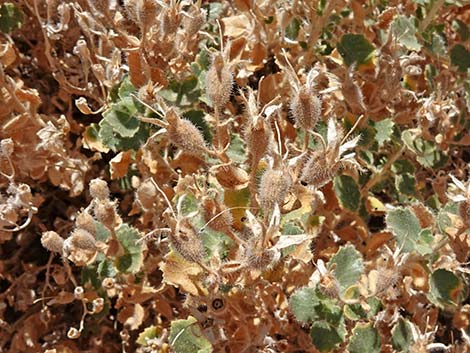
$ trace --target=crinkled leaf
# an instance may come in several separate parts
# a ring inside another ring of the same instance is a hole
[[[452,272],[445,269],[438,269],[431,274],[430,281],[430,295],[431,299],[438,304],[449,304],[454,305],[459,303],[463,287],[462,283],[458,277]]]
[[[343,291],[347,288],[356,283],[360,278],[364,270],[364,266],[363,261],[361,254],[357,251],[353,245],[347,245],[341,247],[337,253],[332,257],[328,264],[328,268],[333,268],[333,265],[335,265],[333,272],[335,277],[339,283],[341,291]]]
[[[395,17],[394,21],[392,23],[390,28],[393,32],[395,36],[407,49],[412,50],[420,50],[421,46],[416,37],[417,30],[415,24],[415,17],[412,16],[408,17],[401,15]]]
[[[122,137],[133,137],[137,132],[139,128],[140,122],[135,116],[137,114],[137,110],[132,97],[126,97],[111,105],[110,109],[103,113],[103,117],[112,128],[117,133]]]
[[[174,352],[183,353],[210,353],[213,351],[210,343],[202,334],[197,324],[197,320],[193,317],[189,316],[187,320],[176,320],[171,322],[171,325],[169,339],[170,344]]]
[[[340,329],[329,324],[325,321],[317,321],[311,326],[310,335],[313,343],[317,349],[321,352],[329,352],[342,342],[344,341],[344,334]]]
[[[143,253],[142,244],[138,241],[141,237],[140,233],[134,228],[126,224],[124,224],[116,230],[116,236],[124,250],[124,254],[116,259],[116,268],[121,272],[129,272],[134,273],[138,271],[142,265],[143,261]]]
[[[376,131],[375,138],[379,146],[383,146],[384,142],[389,140],[393,132],[394,124],[393,120],[388,118],[377,122],[373,125]]]
[[[347,175],[341,175],[334,178],[334,187],[337,196],[341,204],[345,207],[352,211],[357,211],[360,201],[360,193],[359,188],[355,180],[351,177]]]
[[[348,349],[350,353],[379,353],[381,350],[381,339],[378,331],[370,324],[358,323],[353,329],[349,344]]]
[[[437,147],[435,143],[425,140],[419,136],[419,132],[415,129],[410,129],[402,132],[402,137],[403,141],[408,148],[416,154],[416,160],[423,166],[427,168],[439,168],[443,166],[447,161],[448,157],[441,152]]]
[[[316,313],[315,308],[319,303],[320,299],[318,297],[315,289],[313,288],[305,287],[298,290],[291,296],[290,301],[290,308],[292,312],[298,321],[303,322],[307,322],[315,320],[318,316]]]
[[[397,245],[402,251],[409,252],[416,250],[416,242],[417,242],[421,232],[421,227],[418,219],[412,211],[406,208],[397,208],[388,212],[386,218],[386,223],[389,230],[393,233],[397,240]]]
[[[434,238],[431,230],[429,229],[423,229],[420,233],[417,240],[415,245],[415,249],[419,254],[423,255],[427,255],[432,253],[433,251],[432,244],[434,240]]]
[[[361,64],[366,62],[372,58],[374,51],[374,47],[367,39],[364,35],[360,34],[344,34],[341,39],[337,46],[339,52],[348,66],[355,62]]]
[[[408,320],[401,318],[400,317],[397,323],[392,330],[392,340],[391,338],[393,348],[398,351],[404,352],[408,352],[410,345],[413,341],[411,326]]]

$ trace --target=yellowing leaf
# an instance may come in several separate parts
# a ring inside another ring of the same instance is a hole
[[[160,268],[163,273],[163,279],[165,283],[179,287],[184,291],[193,295],[200,295],[201,287],[198,276],[202,274],[202,270],[201,267],[194,263],[189,262],[180,257],[173,250],[165,257],[165,261],[160,264]]]

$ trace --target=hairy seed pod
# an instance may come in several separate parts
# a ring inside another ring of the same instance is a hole
[[[207,150],[203,136],[199,129],[188,120],[180,118],[172,108],[166,115],[166,119],[169,124],[167,128],[169,141],[191,155],[200,156],[205,154]]]
[[[324,151],[315,151],[312,155],[307,161],[301,172],[300,181],[302,185],[310,185],[316,188],[319,188],[325,185],[335,176],[339,169],[339,163],[331,163],[327,155]]]
[[[280,170],[269,168],[263,175],[260,182],[259,196],[260,200],[260,204],[263,209],[268,212],[273,209],[275,204],[279,205],[281,207],[286,196],[292,184],[292,178],[289,172],[285,170]]]
[[[208,227],[212,229],[217,231],[224,232],[230,231],[233,221],[232,215],[229,211],[221,212],[227,209],[221,206],[222,205],[213,199],[205,198],[202,205],[203,209],[203,214],[205,222],[209,222]]]
[[[256,166],[263,156],[268,152],[270,144],[272,137],[272,133],[264,120],[258,119],[256,124],[250,124],[245,131],[245,138],[247,149],[250,152],[252,164]]]
[[[175,10],[174,8],[170,7],[168,8],[164,8],[162,11],[161,16],[160,29],[163,36],[167,36],[175,34],[178,28],[179,22],[178,14]]]
[[[89,187],[90,195],[94,198],[100,200],[104,200],[109,198],[110,192],[107,183],[103,180],[98,178],[90,181]]]
[[[96,235],[96,229],[95,220],[88,212],[84,211],[80,213],[79,213],[76,218],[75,224],[77,228],[85,229],[93,235]]]
[[[297,126],[305,130],[313,130],[320,117],[321,113],[321,100],[312,89],[308,89],[306,86],[302,86],[299,90],[293,97],[290,106],[291,111],[294,118]]]
[[[214,59],[212,64],[207,73],[206,78],[206,92],[207,96],[212,103],[214,107],[220,109],[229,101],[232,89],[233,79],[232,74],[228,68],[221,55],[219,53]]]
[[[196,9],[190,13],[190,17],[184,17],[182,23],[184,29],[185,29],[187,37],[190,38],[197,34],[200,29],[201,29],[205,22],[206,21],[207,13],[204,9]]]
[[[139,186],[136,192],[136,199],[140,204],[140,205],[144,210],[148,210],[152,208],[157,200],[157,196],[158,192],[155,187],[151,181],[152,180],[146,180]]]
[[[65,240],[64,246],[84,250],[96,251],[96,239],[87,231],[83,229],[77,228],[72,233],[70,237]]]
[[[470,227],[470,200],[466,200],[459,203],[459,214],[462,220],[462,221],[466,227]]]
[[[62,253],[63,246],[64,242],[64,240],[60,235],[53,231],[47,231],[42,234],[41,239],[41,243],[43,247],[49,251],[56,253]]]
[[[200,237],[188,219],[181,219],[177,233],[170,233],[169,238],[172,244],[181,256],[188,261],[195,262],[199,262],[203,260],[205,253],[202,241]]]
[[[107,227],[109,229],[114,229],[122,221],[116,211],[116,204],[108,200],[103,200],[95,204],[94,210],[94,214],[97,220]]]
[[[262,270],[268,269],[275,265],[279,260],[281,256],[280,251],[274,248],[268,248],[270,249],[265,249],[259,253],[253,254],[248,258],[248,266],[255,269]]]

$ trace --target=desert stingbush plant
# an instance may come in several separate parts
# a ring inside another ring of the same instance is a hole
[[[470,86],[468,85],[469,7],[457,1],[358,2],[354,1],[303,2],[237,1],[230,2],[135,0],[123,1],[66,1],[19,0],[0,5],[0,119],[0,187],[0,350],[8,352],[291,352],[468,352],[470,344],[469,269],[470,254],[468,165]]]

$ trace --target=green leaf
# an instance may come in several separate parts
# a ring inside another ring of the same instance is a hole
[[[112,128],[116,132],[123,137],[133,137],[137,132],[139,128],[140,122],[135,116],[137,112],[137,109],[132,98],[130,97],[126,97],[116,103],[112,104],[110,109],[103,113],[103,117]]]
[[[187,320],[176,320],[171,322],[171,325],[169,339],[170,345],[175,353],[211,353],[213,350],[210,343],[202,334],[197,324],[197,320],[193,317],[189,316]]]
[[[116,230],[116,236],[124,250],[124,254],[116,259],[116,268],[121,272],[128,272],[133,273],[137,272],[140,268],[143,262],[142,245],[138,240],[140,240],[140,233],[134,228],[126,224],[124,224]]]
[[[401,318],[400,317],[397,323],[392,330],[392,337],[391,339],[393,348],[398,351],[408,352],[410,346],[413,341],[411,326],[408,320]]]
[[[408,148],[416,154],[416,160],[423,166],[427,168],[440,168],[446,164],[448,157],[441,152],[437,147],[435,143],[425,140],[419,136],[419,132],[415,129],[410,129],[402,132],[402,137],[403,141]]]
[[[453,66],[457,66],[459,71],[464,72],[466,72],[470,67],[470,51],[466,49],[463,45],[459,44],[456,45],[451,48],[450,52],[451,62]]]
[[[355,180],[351,177],[347,175],[341,175],[334,178],[334,188],[337,196],[341,204],[345,207],[352,211],[357,211],[360,201],[360,193],[359,188]]]
[[[296,40],[298,36],[300,27],[300,21],[296,18],[294,18],[286,28],[285,31],[286,37],[291,40]]]
[[[338,281],[340,286],[341,292],[345,290],[349,287],[357,282],[360,278],[364,270],[364,266],[363,261],[361,254],[357,251],[353,245],[341,246],[338,252],[334,255],[328,263],[328,268],[332,268],[333,264],[336,265],[333,271],[334,276]]]
[[[130,80],[129,76],[125,76],[119,85],[119,87],[117,93],[119,97],[119,98],[123,99],[130,96],[132,92],[133,94],[136,90],[134,86],[132,84]]]
[[[408,17],[401,15],[397,15],[389,28],[392,30],[395,35],[395,38],[398,38],[399,42],[403,44],[407,49],[412,50],[420,50],[421,46],[416,37],[417,30],[415,24],[415,17],[412,16]]]
[[[97,267],[97,275],[98,273],[100,279],[109,278],[115,277],[116,273],[115,269],[112,262],[107,259],[105,259],[99,263]]]
[[[357,320],[366,318],[367,313],[366,312],[362,306],[363,305],[357,304],[346,304],[344,307],[344,314],[347,319],[356,321]]]
[[[309,322],[315,320],[318,316],[316,312],[315,308],[319,303],[320,299],[319,299],[315,289],[309,287],[305,287],[298,290],[291,296],[290,301],[290,308],[296,319],[301,322]]]
[[[357,323],[352,331],[352,335],[348,347],[349,353],[379,353],[381,349],[381,339],[378,331],[370,324]]]
[[[245,145],[239,134],[232,133],[231,136],[231,140],[230,145],[227,151],[227,154],[232,161],[232,162],[239,163],[244,163],[247,158],[246,154],[245,153]]]
[[[372,58],[375,49],[373,45],[361,34],[344,34],[341,39],[337,46],[339,52],[348,66],[356,62],[356,63],[361,64],[366,62]]]
[[[454,305],[459,303],[461,299],[461,293],[463,289],[462,283],[458,277],[453,273],[445,269],[438,269],[431,274],[430,281],[430,295],[434,302],[437,302],[437,304],[449,304]]]
[[[4,33],[8,33],[22,26],[24,19],[24,13],[16,6],[12,3],[5,3],[0,6],[0,31]]]
[[[102,143],[115,152],[120,151],[136,150],[140,148],[147,140],[149,136],[149,129],[147,124],[140,124],[139,128],[137,132],[134,136],[130,138],[126,138],[119,135],[107,121],[108,120],[104,119],[99,123],[100,128],[99,133],[99,138]]]
[[[344,334],[338,328],[333,326],[329,324],[325,321],[316,321],[311,327],[310,335],[313,343],[317,349],[321,352],[328,352],[332,350],[339,344],[344,341]]]
[[[370,319],[374,318],[382,309],[382,302],[376,297],[371,297],[366,301],[370,309],[369,310],[367,314],[367,317]]]
[[[95,221],[96,236],[96,240],[103,242],[107,242],[106,241],[109,237],[111,234],[107,227],[104,226],[101,222]]]
[[[415,170],[415,168],[413,164],[409,161],[404,159],[400,159],[400,160],[395,161],[392,165],[391,169],[394,174],[403,174],[405,173],[410,174],[414,174]]]
[[[384,142],[389,140],[393,132],[394,124],[393,120],[388,118],[377,122],[373,125],[376,131],[375,139],[380,147],[381,146],[385,143]]]
[[[423,255],[427,255],[432,253],[433,251],[432,242],[433,244],[434,238],[432,232],[430,229],[423,229],[420,233],[418,237],[417,241],[415,245],[415,249],[419,254]]]
[[[147,341],[149,340],[157,338],[160,334],[159,330],[156,326],[152,325],[153,326],[146,327],[139,335],[136,341],[137,344],[141,345],[145,345],[149,342]]]
[[[458,203],[452,202],[448,202],[445,206],[440,209],[436,219],[436,222],[440,231],[444,233],[446,233],[446,229],[450,227],[454,227],[452,220],[450,216],[451,215],[457,215],[459,214],[458,207],[459,209]]]
[[[405,173],[400,175],[395,175],[395,186],[398,191],[403,194],[409,196],[415,196],[416,194],[415,186],[416,182],[414,175],[408,174],[409,173]]]
[[[410,252],[415,250],[415,246],[421,232],[419,220],[411,210],[403,208],[397,208],[387,213],[386,222],[388,228],[395,236],[397,240],[397,247],[406,252]]]

